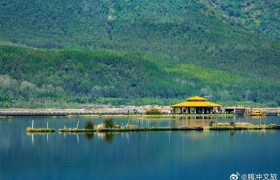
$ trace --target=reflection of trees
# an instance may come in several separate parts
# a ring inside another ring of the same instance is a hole
[[[235,135],[235,131],[230,131],[229,133],[231,138]]]
[[[108,143],[112,143],[113,141],[113,139],[115,135],[114,133],[105,133],[104,141]]]
[[[86,134],[85,132],[85,137],[89,140],[93,139],[94,137],[94,133],[92,132],[87,132]]]

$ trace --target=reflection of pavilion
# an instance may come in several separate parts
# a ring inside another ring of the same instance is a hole
[[[197,96],[193,96],[195,97],[187,98],[187,101],[176,104],[171,106],[173,110],[173,113],[178,114],[207,114],[218,113],[221,106],[220,104],[217,104],[207,101],[207,99],[202,97]]]
[[[192,116],[180,116],[179,119],[182,120],[214,120],[218,118],[214,116],[200,115],[194,115]]]
[[[211,121],[207,120],[199,120],[191,119],[189,120],[182,120],[176,123],[176,126],[180,126],[192,128],[198,127],[202,127],[209,126],[209,122]]]

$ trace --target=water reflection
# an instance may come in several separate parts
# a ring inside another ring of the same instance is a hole
[[[114,133],[105,133],[105,138],[103,140],[108,143],[112,143],[113,141],[113,139],[115,135]]]
[[[31,132],[26,132],[27,137],[28,136],[31,136],[31,141],[33,146],[35,141],[34,138],[34,136],[38,135],[42,136],[46,136],[46,141],[48,144],[49,138],[49,134],[55,134],[52,132],[43,132],[45,133],[39,132],[35,132],[29,133]]]
[[[279,174],[280,160],[279,156],[280,145],[278,142],[280,138],[280,131],[175,131],[153,132],[125,132],[108,134],[104,133],[92,133],[86,134],[82,133],[64,134],[55,133],[51,134],[27,134],[25,131],[26,127],[31,124],[31,120],[14,119],[13,123],[8,123],[6,120],[2,121],[0,131],[0,157],[2,165],[0,169],[0,179],[112,179],[116,178],[123,179],[229,179],[229,175],[236,171],[244,173],[254,172],[255,173],[271,172]],[[56,119],[36,120],[36,125],[45,127],[47,120],[52,128],[58,129],[65,125],[72,127],[76,125],[77,119],[72,120],[66,119],[61,121]],[[179,120],[175,119],[149,121],[150,125],[155,126],[168,126],[185,124],[190,125],[188,121],[193,121],[186,119]],[[253,121],[259,124],[258,119],[247,118],[247,119],[236,117],[237,118],[219,119],[194,119],[195,125],[213,120],[222,122],[229,121]],[[268,119],[269,123],[280,123],[279,117],[274,120]],[[137,124],[137,121],[130,120],[129,124]],[[128,122],[119,121],[115,121],[120,124]],[[143,126],[148,121],[142,120]],[[83,120],[79,119],[82,124]],[[30,143],[33,141],[34,146]]]
[[[155,127],[161,126],[178,127],[180,126],[192,128],[199,127],[209,126],[209,123],[214,122],[247,122],[255,124],[264,124],[268,123],[266,118],[257,118],[257,119],[245,117],[232,117],[227,119],[223,118],[222,120],[216,117],[198,116],[191,117],[182,117],[174,119],[166,120],[139,120],[135,121],[139,126],[139,123],[141,127],[150,127],[154,126]],[[95,136],[99,139],[109,144],[112,144],[117,136],[121,135],[122,140],[124,140],[128,143],[130,143],[130,135],[137,133],[127,132],[117,132],[111,133],[113,132],[107,133],[103,132],[101,133],[63,133],[64,139],[68,136],[74,135],[77,143],[78,143],[83,139],[90,141],[94,140]],[[181,135],[194,140],[206,138],[211,134],[207,131],[200,132],[194,131],[189,132],[182,132]],[[34,145],[38,138],[35,137],[38,135],[46,135],[45,141],[49,143],[49,133],[25,133],[29,136],[31,136],[31,141],[33,145]],[[152,132],[138,132],[138,136],[139,140],[143,135],[148,142],[149,139],[149,134]],[[229,131],[228,133],[231,138],[235,137],[236,131]],[[172,131],[168,131],[168,140],[170,144]],[[263,133],[267,131],[251,131],[253,132]],[[133,124],[135,122],[131,119],[129,123]],[[150,126],[150,122],[152,125]],[[48,121],[47,124],[48,127]],[[1,132],[2,134],[2,129]]]
[[[76,142],[79,143],[80,141],[80,135],[83,134],[84,134],[85,139],[89,140],[89,141],[93,140],[95,136],[96,136],[103,141],[108,143],[112,143],[116,134],[121,134],[123,138],[125,134],[125,138],[129,141],[129,133],[118,133],[111,132],[93,133],[88,132],[86,133],[63,133],[64,138],[67,138],[67,136],[76,136]],[[55,134],[53,133],[32,133],[26,132],[26,135],[29,137],[31,137],[32,144],[34,145],[36,140],[35,136],[46,136],[46,142],[50,141],[49,140],[49,134]],[[41,142],[42,142],[41,138],[40,141]]]
[[[118,140],[124,141],[128,143],[129,145],[130,141],[130,136],[137,136],[138,141],[143,138],[148,142],[149,140],[149,134],[154,133],[161,133],[159,132],[94,132],[92,133],[63,133],[63,137],[66,139],[64,141],[70,137],[75,137],[74,139],[72,138],[72,142],[75,138],[76,143],[80,143],[81,141],[85,144],[84,139],[90,142],[92,141],[96,141],[100,140],[106,143],[111,144],[112,144],[118,136]],[[36,144],[36,142],[42,143],[44,141],[48,143],[49,141],[49,135],[52,134],[55,136],[54,133],[26,133],[27,137],[31,138],[32,145]],[[208,131],[204,132],[198,131],[183,131],[179,134],[182,138],[184,137],[189,139],[199,139],[207,137],[209,135]],[[172,131],[166,131],[168,132],[163,132],[164,134],[168,134],[168,138],[169,144],[171,141]],[[47,137],[45,138],[39,138],[37,137]],[[132,142],[135,143],[135,141]]]
[[[208,120],[217,119],[217,117],[215,116],[180,116],[179,119],[182,120]]]
[[[97,133],[97,136],[105,142],[110,143],[112,143],[115,135],[117,133],[107,132],[105,133]]]
[[[76,135],[78,144],[79,142],[79,135],[77,134]]]
[[[259,117],[237,116],[181,116],[173,118],[151,120],[149,119],[115,119],[116,124],[124,125],[127,124],[139,126],[143,128],[146,127],[177,127],[182,126],[191,128],[209,126],[209,123],[214,122],[246,122],[254,124],[267,124],[271,123],[280,124],[279,117]],[[67,136],[75,136],[72,140],[78,143],[82,142],[84,139],[88,141],[97,141],[99,139],[106,143],[111,144],[119,138],[116,137],[120,136],[122,140],[128,143],[134,142],[130,138],[136,134],[131,132],[127,132],[125,133],[79,133],[81,134],[73,133],[74,134],[67,133],[63,133],[63,137],[67,138]],[[40,118],[40,122],[36,120],[36,126],[40,127],[45,126],[50,126],[58,129],[65,124],[66,125],[72,127],[78,126],[77,122],[85,123],[88,119],[77,118],[72,120],[73,119],[60,119]],[[30,126],[32,120],[23,121],[22,119],[6,119],[2,119],[1,122],[0,134],[2,135],[9,131],[5,130],[11,128],[15,125],[13,124],[18,122],[21,128],[19,129],[25,129],[29,124]],[[199,132],[182,132],[181,135],[194,140],[207,138],[211,134],[207,131]],[[44,137],[42,141],[52,142],[48,133],[25,133],[32,138],[30,139],[33,145],[40,140],[41,142],[43,138],[36,138],[40,135]],[[138,139],[141,139],[141,136],[149,142],[149,135],[156,132],[138,132]],[[171,135],[175,133],[170,131],[168,132],[163,132],[168,134],[166,140],[170,142],[172,141]],[[228,133],[231,138],[237,135],[235,131],[229,131]],[[264,133],[269,131],[247,131],[253,133]],[[92,119],[97,124],[103,121],[101,119]],[[3,128],[4,126],[9,128]],[[20,122],[26,122],[24,123],[19,123]]]
[[[85,132],[85,136],[88,140],[92,140],[94,137],[94,133],[92,132],[87,132],[86,134]]]

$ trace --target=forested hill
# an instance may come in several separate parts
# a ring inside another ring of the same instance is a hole
[[[2,101],[10,103],[14,101],[27,101],[42,97],[84,102],[95,102],[101,98],[110,98],[133,99],[137,98],[180,99],[186,96],[195,94],[202,95],[209,95],[221,101],[232,100],[248,100],[256,102],[267,102],[279,106],[279,97],[277,89],[280,81],[280,48],[279,1],[266,2],[259,0],[222,1],[218,0],[162,0],[158,1],[140,0],[59,0],[48,1],[36,0],[2,0],[0,4],[0,22],[1,66],[0,74],[2,79],[1,94]],[[21,87],[22,84],[35,88],[36,92],[30,94]],[[12,89],[11,83],[15,85],[16,89]],[[32,49],[42,48],[46,50]]]
[[[160,104],[166,104],[173,103],[188,96],[196,94],[204,96],[210,96],[213,100],[222,102],[231,101],[249,101],[274,106],[279,105],[280,92],[279,91],[280,85],[279,81],[274,81],[260,77],[254,78],[238,75],[224,71],[215,70],[181,62],[170,59],[155,57],[149,54],[142,55],[110,50],[47,50],[28,48],[5,46],[0,46],[0,64],[1,68],[0,83],[0,100],[3,107],[22,102],[31,102],[39,105],[43,105],[47,102],[60,102],[95,103],[132,104],[149,104],[154,101]]]
[[[98,49],[116,49],[144,53],[148,52],[158,55],[164,55],[184,62],[227,71],[253,77],[257,74],[269,77],[263,66],[268,65],[270,78],[279,79],[278,70],[274,68],[279,66],[279,31],[279,1],[264,2],[260,0],[233,1],[205,0],[177,0],[173,1],[167,0],[156,1],[144,0],[106,0],[102,1],[94,0],[45,1],[29,0],[21,1],[5,0],[0,2],[0,41],[4,44],[11,43],[42,48],[75,48]]]

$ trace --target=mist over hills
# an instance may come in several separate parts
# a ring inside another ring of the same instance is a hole
[[[85,103],[98,102],[103,98],[120,98],[119,103],[131,103],[131,99],[143,98],[160,99],[181,99],[192,94],[211,96],[216,101],[250,101],[258,103],[268,103],[273,106],[279,105],[280,69],[280,27],[279,12],[280,8],[278,2],[263,2],[259,0],[243,0],[238,2],[214,0],[187,1],[179,0],[172,1],[168,0],[155,1],[137,0],[110,0],[98,1],[94,0],[42,1],[28,0],[24,1],[4,0],[0,5],[0,50],[1,54],[0,58],[2,85],[0,86],[2,102],[38,100],[44,98],[58,99],[64,101]],[[22,82],[29,83],[27,87],[33,87],[34,92],[31,96],[21,88]],[[3,81],[15,82],[14,86],[21,90],[16,90]],[[159,102],[165,104],[171,101]],[[46,50],[33,49],[42,48]]]

